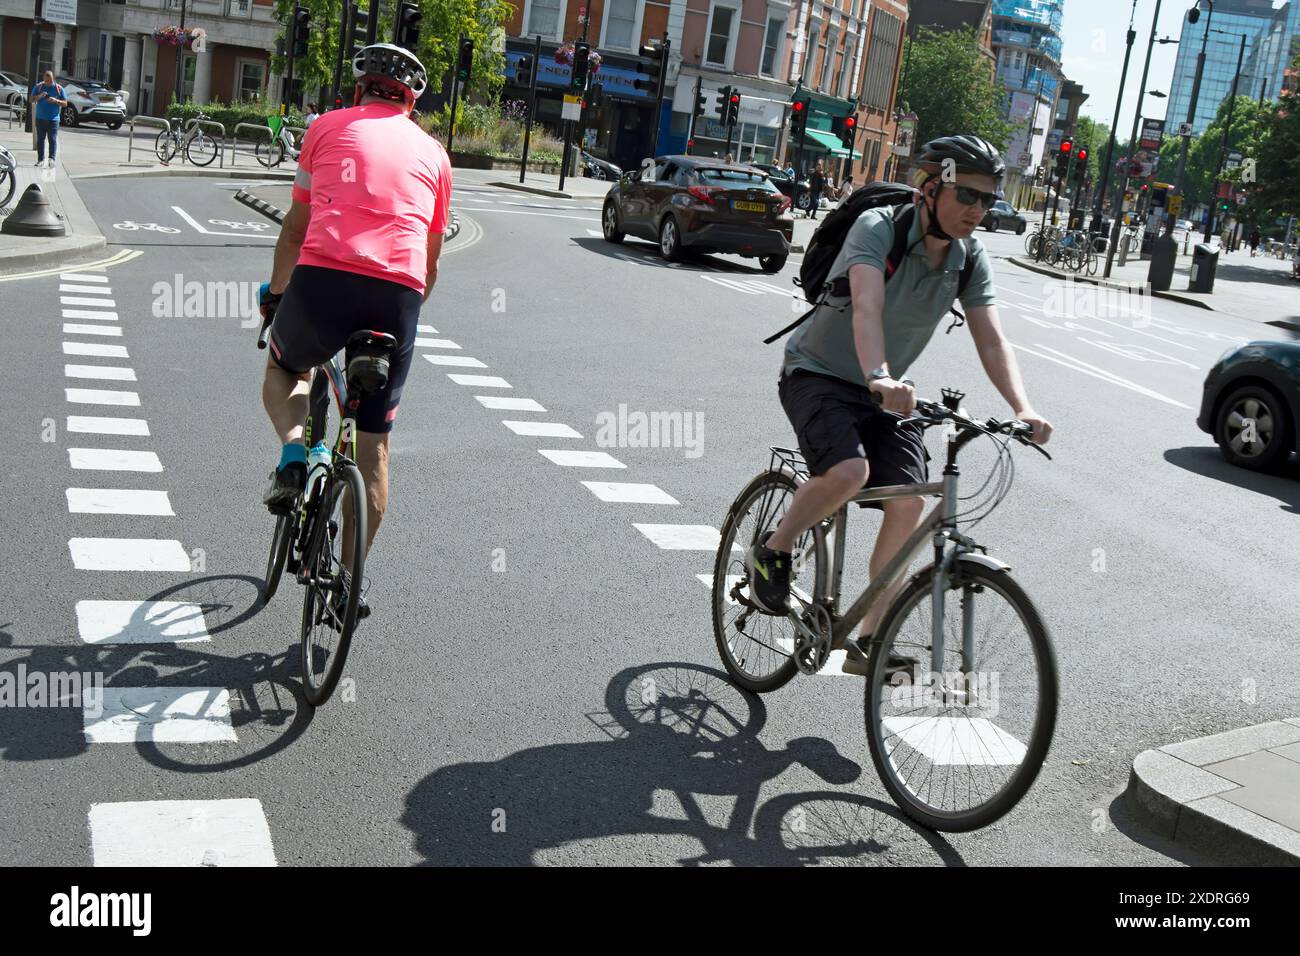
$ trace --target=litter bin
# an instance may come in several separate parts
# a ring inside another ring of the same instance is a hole
[[[1148,282],[1152,291],[1168,291],[1171,285],[1176,261],[1177,245],[1167,233],[1151,240],[1151,251]]]
[[[1218,253],[1210,244],[1199,243],[1193,248],[1193,253],[1188,291],[1206,293],[1212,292],[1217,266]]]

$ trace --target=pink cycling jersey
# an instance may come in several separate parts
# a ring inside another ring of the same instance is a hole
[[[307,131],[292,192],[294,201],[311,204],[311,218],[297,263],[346,271],[401,283],[423,292],[426,278],[428,234],[446,231],[453,175],[444,147],[413,123],[397,103],[370,103],[319,115]]]

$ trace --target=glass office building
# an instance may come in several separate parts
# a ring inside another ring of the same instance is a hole
[[[996,77],[1008,90],[1002,114],[1016,126],[1007,147],[1008,172],[1005,187],[1008,195],[1013,195],[1022,180],[1032,179],[1034,169],[1042,163],[1061,81],[1062,30],[1064,0],[993,0],[991,45],[996,59]]]
[[[1205,47],[1206,57],[1193,125],[1193,134],[1199,136],[1213,121],[1220,105],[1229,97],[1236,74],[1242,34],[1246,36],[1245,52],[1242,71],[1244,75],[1263,38],[1268,35],[1274,19],[1273,0],[1214,0],[1212,15],[1210,0],[1200,0],[1200,18],[1194,25],[1184,18],[1173,76],[1168,89],[1167,130],[1176,135],[1178,125],[1187,120],[1199,53],[1205,40],[1207,25],[1211,30]],[[1250,79],[1243,77],[1238,88],[1239,95],[1258,95],[1259,83],[1255,83],[1252,93]]]
[[[1279,96],[1285,72],[1300,53],[1300,2],[1292,0],[1275,10],[1272,20],[1243,69],[1240,91],[1248,91],[1252,97],[1274,100]]]

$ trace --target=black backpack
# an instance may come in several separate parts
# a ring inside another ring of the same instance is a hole
[[[806,249],[796,284],[803,288],[804,298],[814,306],[789,325],[765,339],[764,344],[772,343],[803,323],[828,296],[845,297],[849,295],[849,281],[846,274],[828,282],[829,273],[851,227],[861,214],[869,209],[887,206],[893,207],[894,241],[886,260],[884,277],[887,282],[908,253],[908,236],[917,210],[913,201],[917,191],[904,184],[876,181],[855,190],[841,206],[830,213],[815,232]],[[966,246],[966,255],[958,280],[958,298],[967,286],[973,271],[974,257]],[[952,310],[958,321],[947,330],[964,321],[964,315],[954,306]]]

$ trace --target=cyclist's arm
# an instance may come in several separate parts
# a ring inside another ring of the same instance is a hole
[[[282,294],[287,286],[306,235],[311,216],[311,203],[304,203],[294,199],[289,210],[284,219],[274,252],[273,268],[270,283],[270,293],[277,295]]]
[[[886,350],[882,317],[885,298],[884,277],[882,271],[874,266],[859,263],[849,266],[848,273],[852,305],[852,323],[854,343],[865,380],[869,380],[872,370],[886,366]]]
[[[429,232],[428,237],[428,243],[425,288],[423,298],[426,303],[437,280],[438,270],[438,264],[444,237],[441,232]]]
[[[1016,418],[1034,426],[1033,440],[1041,445],[1050,438],[1053,426],[1034,411],[1025,392],[1023,382],[1014,352],[1002,329],[996,306],[990,305],[967,307],[965,311],[967,322],[982,365],[988,378],[1013,410]]]

